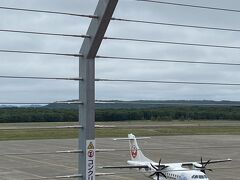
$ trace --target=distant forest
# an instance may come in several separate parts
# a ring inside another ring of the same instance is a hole
[[[145,108],[141,107],[135,108],[134,107],[128,108],[120,107],[122,108],[97,108],[96,113],[96,121],[116,121],[139,120],[153,120],[160,121],[183,120],[240,120],[240,106],[191,106],[187,105],[183,106],[176,106],[170,105],[172,106],[151,107]],[[69,122],[78,121],[78,112],[77,108],[67,108],[63,107],[59,108],[46,106],[47,107],[26,107],[28,108],[4,107],[0,108],[0,123],[9,123],[32,122]]]

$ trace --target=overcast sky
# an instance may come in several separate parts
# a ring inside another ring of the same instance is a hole
[[[239,83],[240,77],[239,66],[230,66],[149,62],[139,62],[120,60],[106,60],[96,59],[96,78],[127,79],[206,82]],[[235,86],[183,85],[149,84],[96,82],[96,99],[145,100],[240,100],[240,88]],[[173,6],[140,2],[132,0],[120,0],[113,17],[147,20],[174,23],[229,28],[240,29],[240,13],[234,13]],[[132,57],[199,61],[219,61],[239,63],[240,50],[169,45],[145,43],[124,42],[104,40],[97,55]],[[240,46],[239,32],[229,32],[176,27],[130,23],[116,21],[111,23],[105,36],[148,39],[157,40],[182,42]],[[78,99],[78,83],[74,82],[42,80],[0,79],[1,86],[0,91],[0,102],[50,102],[58,100]],[[37,55],[27,55],[0,53],[0,75],[35,76],[66,77],[78,77],[78,58]],[[85,34],[91,19],[77,17],[38,13],[0,10],[1,19],[0,24],[0,29],[7,29],[75,34]],[[82,38],[60,37],[7,33],[0,32],[0,49],[55,52],[68,53],[78,53],[82,43]],[[93,14],[98,0],[4,0],[0,2],[0,6],[49,10],[86,14]],[[240,9],[240,0],[198,0],[192,1],[188,0],[174,1],[199,5]]]

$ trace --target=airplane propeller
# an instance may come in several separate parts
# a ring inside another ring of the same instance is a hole
[[[160,175],[166,178],[167,179],[166,175],[162,172],[162,171],[168,167],[168,166],[161,165],[161,160],[160,158],[159,163],[157,167],[152,164],[151,165],[156,171],[152,174],[149,176],[151,177],[156,175],[157,176],[157,180],[160,180]]]
[[[207,169],[206,166],[212,161],[210,160],[209,160],[205,163],[203,163],[203,160],[201,156],[201,163],[200,161],[201,166],[200,167],[196,165],[194,165],[194,167],[200,169],[200,171],[204,173],[205,174],[206,174],[206,170],[210,171],[214,171],[211,169]]]

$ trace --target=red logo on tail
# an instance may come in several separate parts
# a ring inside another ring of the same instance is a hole
[[[134,144],[131,148],[131,156],[134,158],[136,158],[137,154],[137,149],[135,145]]]

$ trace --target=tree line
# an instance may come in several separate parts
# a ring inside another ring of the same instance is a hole
[[[151,108],[141,109],[96,109],[96,121],[116,121],[139,120],[153,120],[160,121],[183,120],[240,120],[240,107],[205,107],[187,106],[185,107],[172,106],[168,107]],[[71,122],[78,121],[78,109],[59,109],[37,108],[0,108],[0,123],[9,123],[32,122]]]

